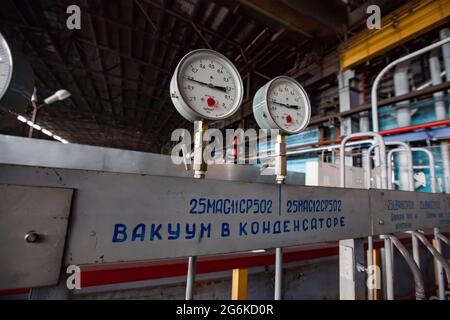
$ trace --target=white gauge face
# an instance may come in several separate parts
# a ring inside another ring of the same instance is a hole
[[[4,96],[10,84],[12,76],[12,58],[10,49],[6,41],[0,33],[0,100]]]
[[[290,78],[286,77],[280,77],[273,80],[273,81],[269,86],[267,93],[267,104],[271,118],[275,123],[278,128],[287,133],[297,133],[304,129],[308,124],[310,117],[310,105],[309,100],[304,90],[297,82]]]
[[[227,58],[220,54],[211,50],[201,49],[192,52],[183,58],[177,68],[176,75],[177,85],[179,93],[179,97],[182,101],[174,101],[174,104],[181,102],[190,109],[186,110],[190,115],[188,120],[210,119],[211,120],[223,119],[233,114],[239,107],[242,101],[243,92],[242,81],[240,76],[237,70],[234,66]],[[185,114],[179,110],[182,115]]]

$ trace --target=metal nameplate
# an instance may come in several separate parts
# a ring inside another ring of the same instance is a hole
[[[448,196],[439,194],[399,191],[371,190],[369,191],[373,228],[373,234],[375,235],[430,228],[450,225],[448,205],[445,200]]]

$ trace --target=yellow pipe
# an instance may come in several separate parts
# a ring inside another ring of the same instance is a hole
[[[381,29],[366,30],[348,40],[341,45],[340,52],[340,66],[342,70],[347,69],[368,60],[385,52],[397,46],[430,30],[438,25],[442,24],[450,20],[450,0],[424,0],[420,1],[416,0],[406,4],[382,19],[381,24]]]
[[[381,283],[381,275],[379,271],[380,271],[380,250],[378,249],[374,249],[373,252],[373,262],[374,266],[378,266],[375,269],[374,275],[375,283]],[[374,300],[380,300],[381,298],[381,288],[379,288],[374,290],[373,297]]]
[[[233,269],[232,278],[232,300],[247,300],[247,295],[248,273],[248,269]]]

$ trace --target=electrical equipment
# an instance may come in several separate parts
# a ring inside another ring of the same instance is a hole
[[[0,106],[20,112],[28,105],[34,86],[34,77],[31,68],[26,60],[21,53],[11,47],[0,32]]]
[[[287,134],[295,134],[300,132],[306,128],[309,122],[311,114],[311,107],[309,99],[304,89],[299,83],[290,77],[282,76],[275,78],[259,89],[254,98],[253,103],[253,110],[255,118],[259,126],[263,129],[278,129]]]
[[[237,111],[243,99],[243,86],[241,77],[237,69],[226,57],[219,53],[208,49],[199,49],[191,52],[182,58],[174,72],[170,85],[170,89],[172,101],[175,107],[182,116],[189,121],[193,122],[197,120],[220,120],[229,117]]]

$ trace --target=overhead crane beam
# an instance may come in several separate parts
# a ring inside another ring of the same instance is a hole
[[[284,26],[309,38],[327,38],[336,36],[336,32],[340,33],[341,29],[336,25],[344,25],[346,14],[345,6],[337,1],[327,1],[326,4],[319,1],[315,3],[311,2],[303,2],[287,0],[280,1],[262,0],[239,0],[239,2],[248,7],[271,19]],[[330,21],[329,17],[322,14],[318,16],[320,12],[326,12],[326,8],[332,7],[334,21]]]
[[[381,29],[366,30],[348,40],[341,45],[340,52],[340,67],[342,70],[350,68],[381,54],[409,40],[422,34],[443,23],[450,21],[450,1],[446,0],[424,0],[420,1],[414,1],[406,4],[382,19],[381,24]]]

